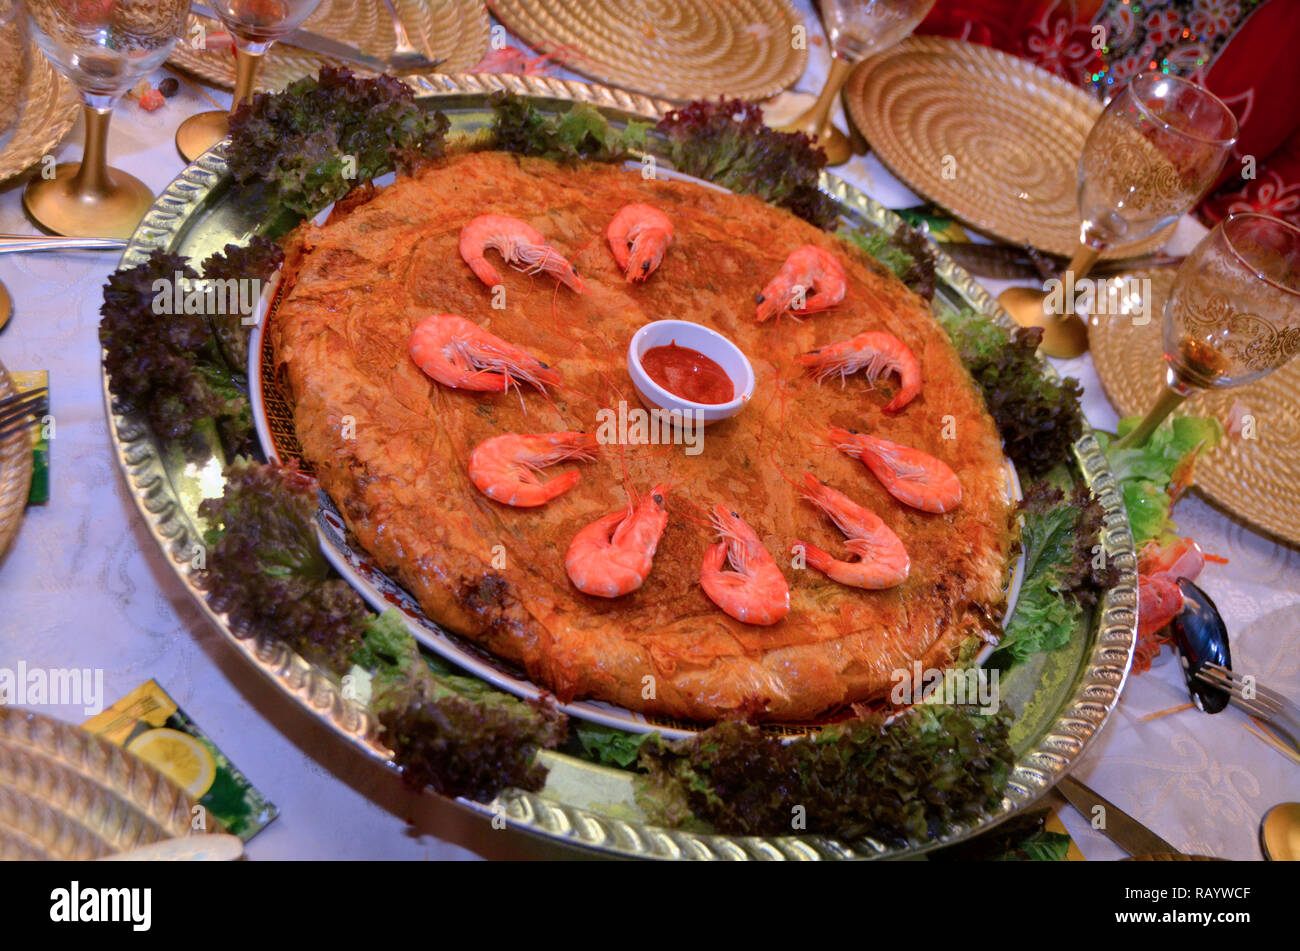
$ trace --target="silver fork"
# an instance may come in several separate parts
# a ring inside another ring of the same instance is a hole
[[[1195,672],[1195,676],[1205,684],[1227,691],[1232,703],[1251,715],[1270,724],[1300,753],[1300,745],[1296,740],[1300,735],[1300,711],[1283,695],[1253,681],[1247,683],[1243,675],[1208,661]]]
[[[126,247],[126,242],[118,239],[111,239],[80,237],[70,237],[47,235],[0,234],[0,254],[5,253],[50,250],[118,250]]]
[[[431,60],[422,52],[414,47],[396,10],[392,0],[384,0],[384,4],[390,14],[394,26],[395,48],[387,61],[394,72],[429,71],[440,64],[442,60]]]
[[[0,400],[0,442],[17,433],[29,428],[33,422],[29,417],[38,417],[46,411],[48,404],[48,392],[46,388],[40,387],[27,392],[10,396]]]

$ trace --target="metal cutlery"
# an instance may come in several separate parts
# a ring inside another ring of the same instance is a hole
[[[1057,783],[1056,790],[1097,829],[1131,855],[1179,854],[1179,850],[1085,785],[1071,777],[1065,776]],[[1099,814],[1102,821],[1096,824]]]
[[[1300,754],[1300,743],[1296,742],[1300,734],[1300,711],[1283,695],[1260,684],[1251,677],[1245,676],[1214,663],[1206,662],[1193,675],[1203,683],[1227,692],[1231,703],[1250,715],[1271,725],[1277,734],[1281,734]]]
[[[384,0],[384,4],[388,11],[393,22],[395,42],[395,47],[389,58],[390,69],[398,73],[409,72],[432,71],[442,60],[431,60],[412,44],[392,0]]]
[[[34,421],[33,417],[39,417],[48,410],[48,389],[41,387],[27,392],[10,396],[0,401],[0,441],[31,427]]]
[[[415,67],[398,65],[393,59],[385,59],[366,52],[353,45],[300,27],[283,37],[280,42],[362,67],[373,72],[410,73],[430,71],[440,64],[441,60],[430,60],[420,55],[421,65]],[[200,2],[191,2],[191,12],[215,20],[220,19],[210,7]]]
[[[1024,249],[1003,245],[979,244],[971,242],[947,242],[939,245],[954,261],[975,276],[1009,280],[1037,280],[1058,276],[1064,266],[1064,260],[1029,249]],[[1177,267],[1182,263],[1183,257],[1163,254],[1151,254],[1136,257],[1102,262],[1092,268],[1092,276],[1109,277],[1139,269]]]
[[[127,242],[119,239],[82,237],[69,237],[49,235],[32,235],[0,234],[0,254],[19,252],[54,250],[119,250],[126,247]]]

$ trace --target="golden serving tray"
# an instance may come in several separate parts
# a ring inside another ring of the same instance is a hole
[[[178,786],[139,758],[78,728],[43,715],[0,704],[0,860],[84,860],[101,858],[153,843],[190,835],[194,801]]]
[[[1178,412],[1227,420],[1234,404],[1238,399],[1255,420],[1256,438],[1229,438],[1217,448],[1202,455],[1195,466],[1195,487],[1210,501],[1251,524],[1292,544],[1300,544],[1300,373],[1300,360],[1293,360],[1275,372],[1248,386],[1200,393],[1188,400]],[[1165,371],[1161,333],[1164,306],[1177,271],[1170,269],[1136,271],[1115,280],[1151,280],[1150,323],[1135,326],[1131,315],[1095,317],[1089,327],[1090,345],[1096,369],[1107,395],[1122,417],[1144,413],[1164,387]],[[1141,305],[1134,300],[1129,306],[1136,312]]]
[[[851,74],[843,95],[848,112],[881,161],[913,190],[943,206],[973,226],[1005,242],[1069,257],[1077,247],[1080,221],[1077,197],[1078,163],[1087,136],[1103,106],[1085,92],[1022,59],[980,45],[938,37],[913,37],[866,61]],[[1152,251],[1168,241],[1173,225],[1147,239],[1113,247],[1102,258],[1128,257]]]
[[[617,856],[683,859],[839,859],[913,856],[976,834],[1036,803],[1085,751],[1117,704],[1132,661],[1137,619],[1136,560],[1122,500],[1096,437],[1088,430],[1073,447],[1080,473],[1107,511],[1101,541],[1120,576],[1063,647],[1020,664],[1000,681],[1001,701],[1017,710],[1010,741],[1017,757],[1000,804],[992,813],[950,824],[927,841],[903,847],[869,838],[846,842],[815,835],[726,836],[692,826],[665,828],[652,825],[637,804],[631,772],[598,765],[565,752],[542,750],[537,756],[549,770],[544,788],[536,793],[506,789],[491,803],[457,800],[484,818],[503,816],[510,825],[568,845]],[[238,632],[210,605],[194,566],[193,553],[204,527],[197,506],[220,490],[174,446],[159,440],[142,419],[121,403],[106,372],[102,379],[113,449],[144,523],[196,605],[256,671],[335,734],[377,761],[392,763],[373,712],[349,697],[336,678],[308,662],[271,634]],[[256,204],[239,200],[223,142],[197,159],[158,197],[123,255],[122,266],[137,265],[159,248],[200,260],[232,241],[244,241],[264,223]],[[624,90],[546,77],[471,74],[404,77],[428,102],[448,115],[453,134],[477,135],[493,121],[488,97],[499,89],[520,94],[547,111],[567,109],[570,102],[588,103],[618,124],[657,118],[668,103]],[[936,299],[949,308],[970,307],[1005,329],[1013,324],[983,287],[942,253],[938,254]],[[847,224],[893,230],[900,219],[853,187],[823,172],[818,187],[836,201]],[[1055,371],[1044,362],[1041,372],[1054,378]]]
[[[0,127],[0,182],[22,173],[54,150],[75,123],[81,103],[80,97],[71,83],[54,69],[35,45],[30,43],[25,48],[26,64],[18,68],[25,73],[19,92],[19,112],[12,125]]]
[[[28,498],[33,470],[31,430],[26,429],[0,441],[0,564],[21,522]],[[0,400],[13,396],[18,392],[4,367],[0,363]]]
[[[538,51],[567,53],[565,67],[602,81],[655,96],[682,101],[727,95],[748,99],[764,99],[792,85],[803,73],[807,63],[806,34],[802,18],[786,0],[518,0],[491,0],[492,12],[513,32]],[[801,31],[804,42],[795,46],[796,31]]]
[[[439,71],[462,72],[477,64],[487,52],[489,40],[489,19],[484,5],[478,0],[392,0],[414,47],[441,61]],[[349,3],[344,0],[324,0],[302,28],[355,46],[365,52],[386,59],[396,47],[392,19],[383,2]],[[193,48],[190,41],[197,23],[208,33],[224,30],[220,22],[191,13],[184,38],[177,45],[167,61],[213,84],[233,90],[235,79],[235,61],[229,49],[211,50]],[[369,75],[364,69],[284,44],[277,44],[265,55],[255,82],[259,90],[277,90],[302,77],[316,75],[323,64],[342,65],[356,73]]]

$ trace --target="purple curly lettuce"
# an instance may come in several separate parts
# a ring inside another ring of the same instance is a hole
[[[429,110],[416,101],[412,88],[393,77],[359,78],[346,69],[325,66],[316,77],[304,77],[277,93],[259,93],[239,107],[230,119],[231,146],[227,152],[230,169],[238,183],[262,182],[270,186],[265,201],[306,217],[345,195],[356,185],[398,168],[407,168],[442,155],[450,122],[442,112]]]
[[[831,229],[839,218],[838,204],[818,188],[819,174],[826,164],[826,153],[803,133],[781,133],[764,124],[758,105],[737,99],[712,101],[696,101],[666,114],[655,129],[667,138],[670,159],[678,170],[738,192],[752,194],[787,210],[821,228]]]
[[[317,498],[316,483],[296,469],[262,464],[241,458],[226,467],[223,496],[202,501],[198,512],[210,527],[205,536],[207,549],[200,577],[214,609],[226,613],[236,631],[274,635],[302,654],[336,672],[345,672],[361,641],[370,612],[358,594],[334,572],[321,551],[314,526]]]
[[[720,832],[738,835],[779,835],[801,830],[851,841],[865,835],[898,844],[932,838],[952,822],[973,818],[996,808],[1015,759],[1007,740],[1010,720],[1005,713],[987,717],[963,707],[921,705],[912,708],[887,726],[879,715],[825,728],[821,733],[785,743],[751,725],[728,720],[683,741],[669,742],[655,737],[641,746],[637,799],[653,820],[674,826],[692,814],[707,821]]]

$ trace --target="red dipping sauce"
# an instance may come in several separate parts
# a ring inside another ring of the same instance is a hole
[[[694,349],[677,346],[673,340],[669,345],[650,348],[642,355],[641,364],[647,375],[660,386],[683,399],[702,404],[721,404],[731,402],[735,397],[734,384],[720,364]]]

